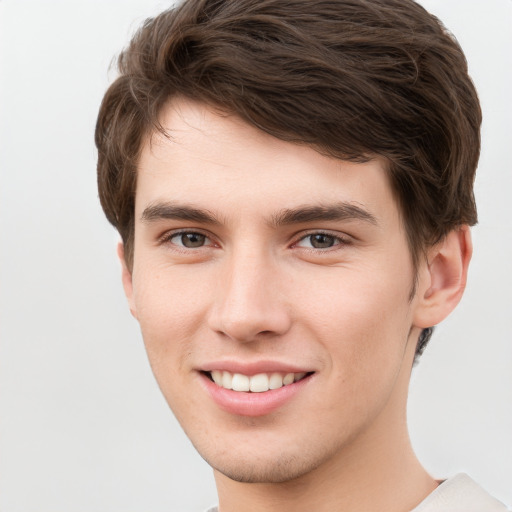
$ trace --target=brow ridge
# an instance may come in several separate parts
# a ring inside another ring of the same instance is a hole
[[[349,202],[342,202],[328,205],[307,205],[294,208],[286,208],[271,216],[268,222],[273,228],[286,225],[326,221],[339,221],[360,220],[374,225],[378,224],[374,215],[362,207]],[[157,202],[145,208],[141,216],[141,222],[148,223],[163,220],[183,220],[207,224],[220,225],[219,219],[210,211],[194,207],[189,205],[175,204],[168,202]]]
[[[141,221],[147,223],[162,220],[184,220],[194,222],[217,225],[221,224],[211,211],[201,209],[186,205],[179,205],[166,202],[158,202],[160,203],[151,204],[145,208],[141,216]]]
[[[276,226],[305,223],[323,221],[360,220],[374,225],[378,225],[376,217],[367,210],[360,206],[346,202],[324,205],[311,205],[289,209],[285,209],[271,217],[271,225]]]

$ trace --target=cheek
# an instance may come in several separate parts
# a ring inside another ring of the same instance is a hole
[[[332,359],[331,364],[338,367],[345,376],[347,372],[368,376],[370,367],[378,373],[383,368],[396,365],[402,359],[412,319],[409,296],[412,280],[408,272],[396,275],[377,267],[359,271],[344,269],[335,269],[331,276],[317,282],[317,286],[304,295],[303,300],[309,313],[305,317],[310,319],[309,329],[318,333]]]
[[[205,298],[211,294],[208,283],[201,272],[180,267],[174,267],[167,265],[158,265],[150,262],[133,275],[134,298],[137,309],[137,316],[140,322],[152,325],[157,329],[171,327],[178,332],[189,325],[192,317],[201,313],[205,306]]]
[[[176,416],[179,420],[182,411],[191,406],[193,401],[182,375],[190,369],[190,342],[198,322],[192,306],[198,304],[192,287],[183,286],[168,277],[169,272],[146,272],[134,277],[134,297],[137,309],[137,316],[151,369],[163,395]]]
[[[304,291],[300,296],[300,301],[315,314],[315,318],[322,319],[331,324],[336,323],[342,323],[348,328],[352,326],[357,329],[361,328],[360,323],[368,323],[368,329],[375,322],[386,325],[398,320],[403,320],[410,307],[409,296],[412,285],[412,273],[405,268],[404,272],[390,273],[389,269],[382,269],[378,266],[360,268],[335,268],[323,273],[311,276],[299,285]]]
[[[340,428],[340,413],[343,418],[342,425],[347,431],[372,421],[393,394],[397,380],[403,366],[411,320],[410,306],[408,301],[409,283],[407,279],[401,283],[372,279],[357,278],[349,279],[345,276],[343,282],[331,287],[329,293],[310,296],[311,304],[310,324],[306,328],[323,344],[323,353],[327,357],[328,370],[325,374],[325,395],[331,397],[325,409],[319,413],[333,421],[333,428]]]
[[[137,311],[137,316],[150,362],[158,381],[161,374],[166,372],[169,364],[180,368],[186,363],[187,349],[194,334],[201,323],[200,319],[206,309],[204,298],[208,294],[204,287],[198,287],[198,281],[186,276],[180,277],[180,273],[158,268],[150,265],[150,270],[134,273],[134,300]]]

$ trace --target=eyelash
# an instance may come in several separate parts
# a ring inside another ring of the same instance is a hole
[[[189,252],[188,251],[196,249],[200,249],[206,247],[214,246],[216,244],[212,240],[211,236],[205,233],[198,230],[181,230],[164,233],[158,240],[158,244],[172,244],[176,249]],[[191,248],[172,242],[172,239],[184,235],[197,235],[204,238],[210,241],[210,244],[202,245],[196,248]]]
[[[292,247],[297,247],[299,243],[311,237],[316,236],[322,236],[327,237],[333,240],[333,245],[328,247],[323,248],[307,247],[300,247],[303,249],[308,251],[312,251],[316,253],[321,252],[327,252],[331,250],[337,250],[344,246],[350,245],[351,241],[349,237],[344,236],[327,231],[323,231],[312,231],[301,236],[293,243]]]
[[[349,237],[344,236],[327,231],[322,231],[314,230],[300,236],[291,244],[292,248],[297,247],[303,250],[309,251],[317,253],[322,252],[326,252],[339,249],[340,247],[350,245],[351,241]],[[164,233],[158,240],[159,244],[172,244],[177,250],[189,252],[195,249],[201,249],[205,247],[210,247],[216,245],[211,236],[198,230],[180,230]],[[211,243],[201,245],[197,247],[187,247],[184,245],[172,242],[172,239],[183,235],[194,235],[202,237]],[[334,245],[323,248],[316,247],[301,247],[299,244],[304,241],[313,236],[323,236],[332,239]]]

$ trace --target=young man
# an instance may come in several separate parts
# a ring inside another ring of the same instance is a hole
[[[119,58],[119,76],[104,97],[96,130],[100,198],[106,215],[122,235],[118,253],[123,264],[123,283],[132,314],[139,321],[153,372],[169,405],[200,454],[214,469],[221,512],[248,511],[498,511],[506,509],[463,474],[441,484],[428,474],[415,457],[407,434],[406,403],[411,368],[436,326],[455,308],[463,293],[472,249],[469,227],[477,221],[472,187],[479,153],[480,108],[461,48],[432,15],[410,0],[344,0],[338,2],[291,0],[191,0],[146,22]]]

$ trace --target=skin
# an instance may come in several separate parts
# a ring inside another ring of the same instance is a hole
[[[360,165],[327,157],[310,148],[275,139],[238,119],[189,100],[174,99],[161,111],[161,121],[171,137],[154,134],[142,146],[136,194],[134,257],[133,269],[123,268],[123,281],[132,314],[138,319],[154,374],[169,405],[200,454],[214,468],[221,512],[240,510],[357,510],[409,511],[438,485],[418,463],[410,445],[406,423],[407,391],[417,338],[422,328],[437,324],[455,307],[463,292],[471,250],[469,230],[462,226],[429,251],[419,264],[417,293],[410,299],[414,273],[402,221],[382,160],[376,158]],[[223,411],[205,391],[201,372],[213,361],[244,363],[275,361],[314,372],[300,391],[274,412],[253,418]],[[345,213],[329,219],[288,213],[334,206]],[[195,247],[183,246],[192,235]]]

